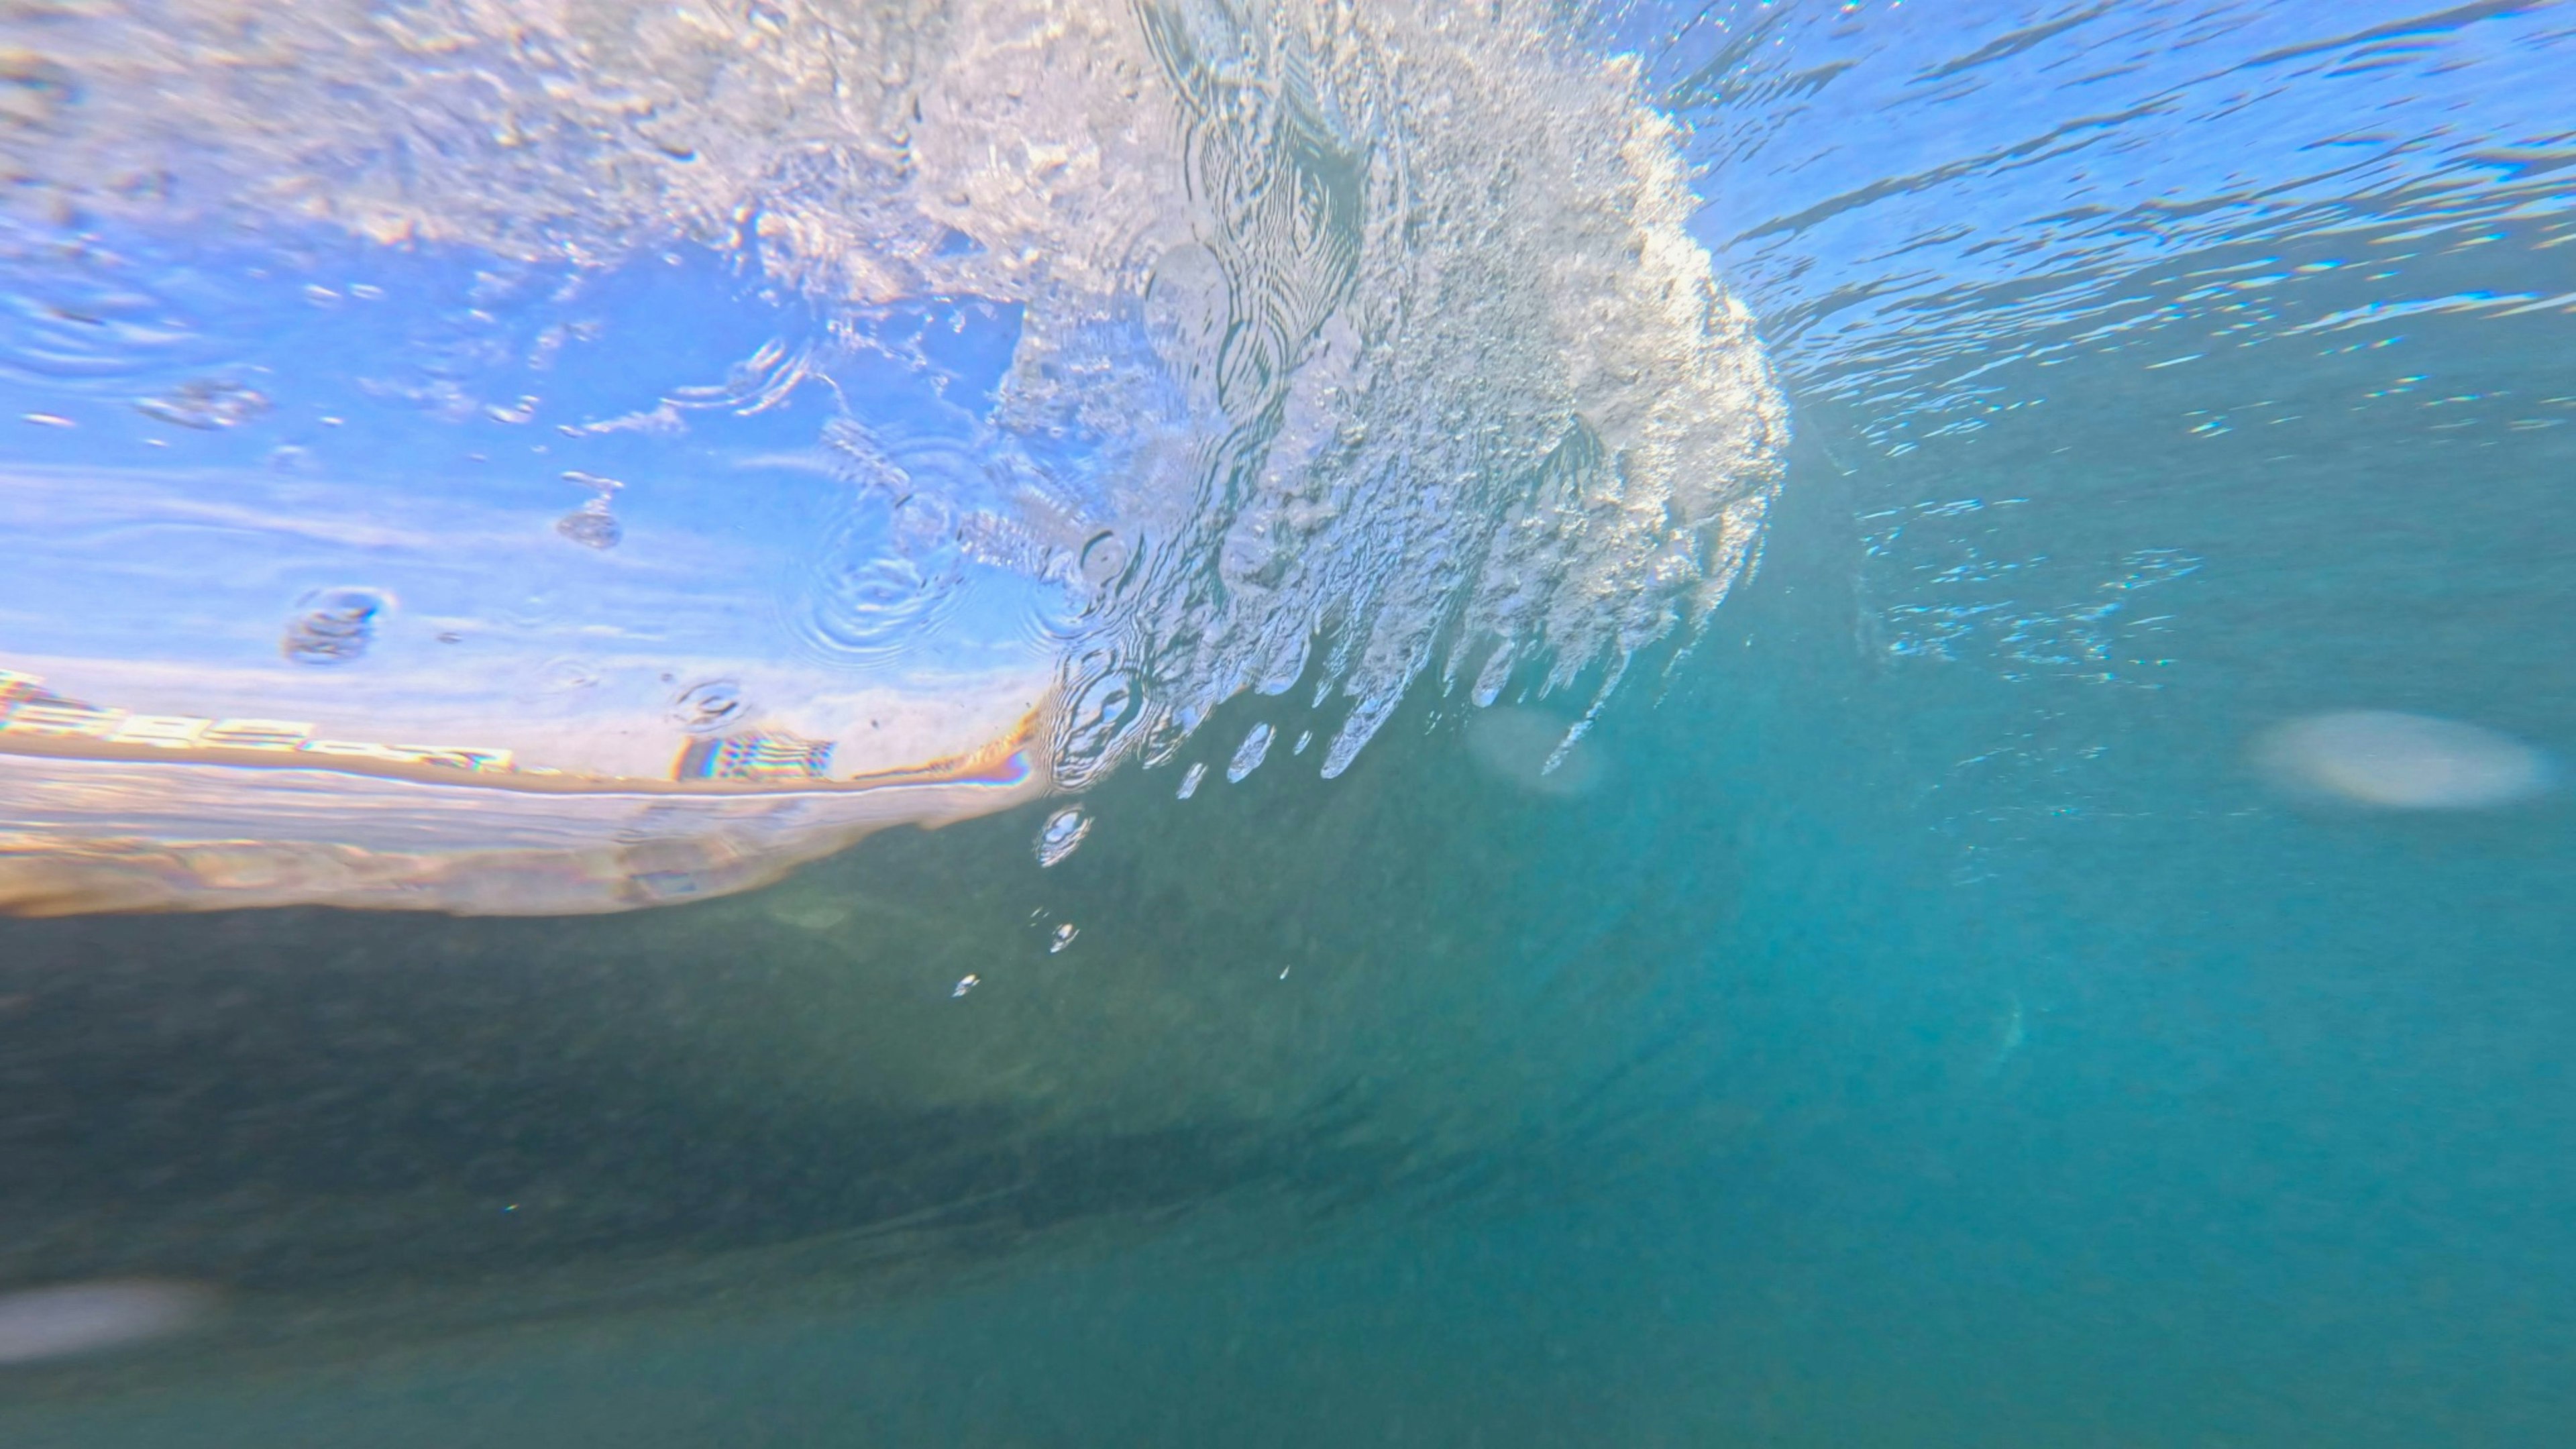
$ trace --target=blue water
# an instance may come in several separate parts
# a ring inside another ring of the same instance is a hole
[[[1236,687],[1164,757],[1140,750],[1077,798],[1089,831],[1052,866],[1030,847],[1065,799],[870,838],[762,890],[618,915],[512,918],[290,908],[0,922],[0,1284],[185,1284],[184,1325],[0,1368],[0,1440],[13,1445],[798,1444],[2553,1445],[2576,1418],[2576,918],[2566,762],[2576,761],[2576,333],[2574,9],[2566,5],[1870,5],[1626,6],[1564,19],[1568,43],[1633,56],[1703,200],[1689,228],[1756,320],[1792,429],[1757,563],[1699,629],[1488,708],[1430,669],[1333,779],[1319,755],[1351,709],[1320,650],[1289,691]],[[618,564],[711,510],[713,458],[795,445],[821,423],[783,409],[724,422],[690,468],[621,433]],[[2436,755],[2334,756],[2298,724],[2359,710],[2469,726]],[[694,253],[619,304],[646,316],[773,306]],[[814,530],[786,469],[738,493],[748,549]],[[11,466],[106,463],[105,408],[81,430],[30,428]],[[515,426],[485,417],[385,442],[462,453]],[[988,391],[910,400],[869,391],[883,416],[976,416]],[[2531,768],[2483,796],[2452,789],[2481,749]],[[1056,598],[982,557],[1017,620]],[[705,346],[703,374],[777,329],[764,316]],[[210,435],[263,467],[277,418]],[[1257,769],[1225,778],[1256,726],[1278,735]],[[943,375],[990,378],[999,364],[963,343]],[[1011,640],[1083,638],[1078,608]],[[17,599],[75,640],[81,610]]]

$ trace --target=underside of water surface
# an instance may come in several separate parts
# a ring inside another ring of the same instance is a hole
[[[2564,3],[1328,3],[1295,0],[37,3],[0,9],[0,1440],[12,1444],[2535,1444],[2576,1420],[2576,1102],[2568,760],[2575,759],[2576,8]]]
[[[1751,325],[1696,240],[1677,127],[1649,105],[1634,63],[1553,35],[1555,11],[850,5],[756,12],[212,4],[31,17],[5,258],[15,299],[8,408],[48,432],[18,467],[3,769],[36,806],[0,845],[0,901],[24,913],[321,903],[515,914],[620,909],[746,888],[893,822],[937,823],[1087,786],[1127,758],[1168,759],[1214,707],[1249,691],[1332,708],[1314,762],[1338,776],[1422,675],[1480,698],[1559,690],[1701,624],[1746,564],[1776,482],[1785,415]]]

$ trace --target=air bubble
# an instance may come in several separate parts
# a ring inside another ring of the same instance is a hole
[[[1080,807],[1066,807],[1051,814],[1044,823],[1035,844],[1035,850],[1040,867],[1052,867],[1071,855],[1091,831],[1092,819]]]
[[[613,549],[623,540],[622,524],[610,511],[604,499],[596,499],[558,519],[554,526],[556,532],[573,543],[598,551]]]
[[[1265,722],[1253,727],[1241,744],[1227,767],[1226,775],[1229,783],[1238,783],[1263,764],[1274,737],[1273,726]]]
[[[739,724],[749,717],[751,710],[740,684],[732,679],[715,679],[694,684],[675,696],[666,716],[690,734],[713,734]]]
[[[281,643],[281,651],[288,660],[304,665],[333,666],[346,664],[361,658],[373,643],[377,619],[393,606],[389,596],[364,588],[335,588],[310,592],[297,601],[298,614],[289,622]]]
[[[239,383],[224,380],[202,379],[184,383],[165,396],[139,400],[135,405],[138,411],[157,420],[198,430],[212,431],[232,428],[268,412],[272,405],[267,395]]]

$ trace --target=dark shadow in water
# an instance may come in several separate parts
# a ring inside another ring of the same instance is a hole
[[[949,898],[918,894],[908,914],[860,899],[845,924],[872,944],[846,960],[785,929],[706,950],[763,897],[611,921],[473,920],[317,911],[0,923],[0,1289],[136,1277],[215,1285],[229,1303],[220,1329],[146,1356],[160,1370],[254,1356],[328,1357],[539,1317],[765,1300],[817,1290],[863,1297],[995,1265],[1040,1238],[1060,1247],[1152,1229],[1178,1212],[1248,1188],[1299,1191],[1312,1207],[1403,1173],[1400,1146],[1353,1136],[1354,1098],[1269,1122],[1212,1107],[1129,1121],[1029,1100],[922,1101],[905,1065],[844,1067],[814,1086],[815,1040],[768,1039],[788,1063],[737,1061],[838,978],[911,970],[903,985],[927,1013],[951,1007],[945,991],[909,989],[1040,952],[990,906],[1037,817],[1027,812],[933,836],[901,831],[820,872],[949,882]],[[11,1370],[18,1385],[76,1392],[117,1381],[117,1360]]]

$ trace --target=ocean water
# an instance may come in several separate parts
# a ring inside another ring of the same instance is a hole
[[[14,1446],[460,1444],[2553,1445],[2576,1418],[2576,832],[2576,514],[2576,8],[2563,4],[1420,4],[241,5],[192,0],[0,11],[0,920],[0,1441]]]

